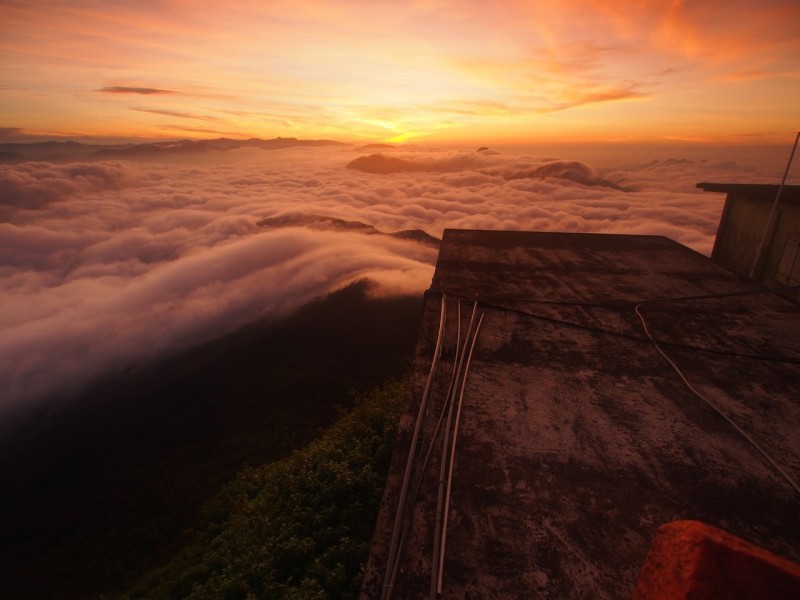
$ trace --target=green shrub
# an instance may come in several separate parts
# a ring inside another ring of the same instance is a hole
[[[146,576],[127,597],[132,598],[250,599],[257,598],[302,600],[357,598],[363,570],[380,502],[404,391],[402,384],[390,383],[364,397],[356,398],[355,408],[308,446],[284,459],[258,468],[244,468],[205,508],[204,526],[195,533],[194,542],[183,550],[172,563]]]

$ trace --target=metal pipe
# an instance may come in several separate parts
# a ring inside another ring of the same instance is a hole
[[[430,444],[427,449],[425,456],[418,467],[412,490],[412,499],[416,497],[427,464],[431,454],[447,408],[447,400],[450,396],[453,388],[455,384],[458,358],[460,350],[461,322],[461,302],[459,299],[458,304],[458,322],[456,343],[453,360],[453,368],[450,381],[439,417],[430,440]]]
[[[451,378],[447,392],[445,396],[442,408],[424,457],[418,466],[407,502],[407,507],[412,507],[415,503],[418,494],[425,468],[428,462],[445,415],[447,408],[447,398],[449,398],[455,382],[458,358],[460,350],[461,326],[461,300],[458,300],[457,307],[457,335],[453,358],[453,368]],[[401,536],[398,545],[399,550],[403,548],[409,527],[409,519],[405,519],[403,523]],[[399,569],[399,552],[398,557],[395,561],[388,587],[392,590],[397,573]]]
[[[431,600],[435,600],[437,593],[439,552],[441,541],[442,521],[441,523],[444,503],[445,479],[451,425],[453,414],[454,399],[452,395],[445,400],[449,405],[447,422],[445,427],[439,475],[436,516],[434,527],[434,538],[431,562],[431,579],[430,596]],[[477,310],[477,301],[476,299],[465,338],[464,346],[460,353],[457,371],[459,378],[466,353],[467,341],[470,335]],[[457,380],[453,390],[459,388]]]
[[[404,514],[404,508],[418,440],[426,404],[440,355],[446,316],[446,296],[442,291],[439,329],[431,367],[421,401],[413,434],[398,503],[388,555],[381,598],[385,600],[390,600],[392,593],[393,581],[396,571],[394,563],[398,560],[399,554],[398,542]]]
[[[437,593],[441,595],[442,589],[443,571],[447,534],[447,525],[448,521],[456,445],[464,397],[464,391],[474,349],[485,313],[481,313],[480,317],[473,336],[467,361],[465,366],[460,388],[458,408],[457,410],[450,453],[450,462],[448,470],[448,478],[446,491],[444,513],[442,521],[442,533],[437,582]]]

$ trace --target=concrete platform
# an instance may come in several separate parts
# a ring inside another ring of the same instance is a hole
[[[363,587],[362,598],[629,598],[658,526],[678,519],[698,520],[719,527],[793,561],[800,559],[800,494],[791,484],[800,480],[800,316],[798,306],[718,266],[705,257],[664,237],[446,230],[427,302],[406,406]],[[467,374],[461,356],[476,298],[476,318],[484,316]],[[646,334],[637,307],[654,339],[680,370],[673,369]],[[721,416],[719,410],[734,421],[751,442]],[[447,313],[437,347],[443,303]],[[449,392],[455,379],[457,390],[463,380],[463,394]],[[681,380],[681,374],[704,398],[700,398]]]

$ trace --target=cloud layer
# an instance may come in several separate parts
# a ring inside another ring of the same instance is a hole
[[[447,227],[648,234],[664,235],[709,254],[724,198],[695,190],[697,181],[764,181],[773,177],[725,161],[663,161],[600,173],[585,163],[549,157],[517,156],[491,152],[457,152],[419,148],[387,151],[393,159],[425,169],[375,174],[344,167],[360,154],[345,148],[304,148],[265,152],[242,150],[215,156],[213,165],[115,162],[61,165],[37,162],[0,166],[0,387],[4,392],[0,412],[17,405],[67,395],[96,377],[211,338],[266,314],[280,314],[312,298],[364,277],[378,282],[378,293],[421,293],[430,283],[437,250],[423,239],[375,234],[419,229],[438,237]],[[598,180],[615,183],[625,190],[597,184]]]

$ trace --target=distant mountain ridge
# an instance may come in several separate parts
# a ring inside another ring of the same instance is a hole
[[[441,240],[420,229],[404,230],[393,232],[384,232],[371,225],[358,221],[349,221],[330,216],[302,213],[289,213],[280,216],[265,218],[258,222],[259,226],[270,229],[275,229],[289,227],[304,227],[319,230],[348,231],[371,235],[381,235],[414,241],[436,247],[440,244]]]
[[[550,159],[536,166],[522,169],[503,167],[481,166],[470,163],[464,165],[445,161],[417,160],[413,158],[400,158],[376,153],[355,158],[347,164],[346,168],[373,174],[384,175],[415,172],[452,172],[471,169],[490,175],[500,176],[507,180],[522,179],[540,179],[553,178],[572,181],[581,185],[605,187],[626,192],[632,191],[600,177],[593,167],[580,161]],[[490,154],[491,151],[484,147],[477,152]]]
[[[326,139],[309,140],[280,137],[266,140],[255,138],[240,140],[225,138],[206,140],[177,140],[135,144],[106,145],[102,144],[88,144],[72,141],[61,142],[55,141],[28,143],[0,143],[0,163],[20,162],[30,160],[44,160],[58,162],[80,160],[137,159],[217,152],[224,152],[241,148],[253,148],[265,150],[273,150],[294,147],[349,146],[347,143]]]

